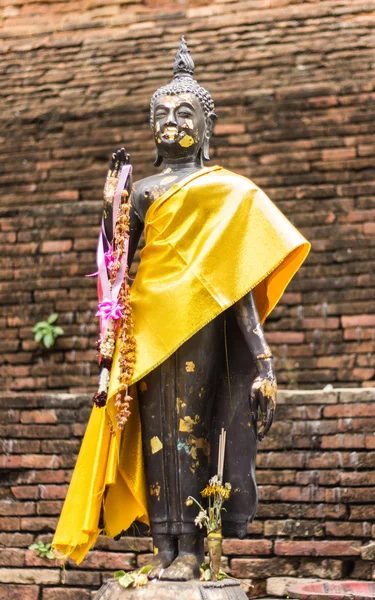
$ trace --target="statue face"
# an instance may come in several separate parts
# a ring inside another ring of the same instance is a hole
[[[180,161],[182,162],[196,158],[203,142],[206,127],[205,116],[199,100],[192,93],[181,93],[183,94],[173,96],[167,95],[160,96],[155,103],[154,110],[154,137],[158,154],[164,158],[174,161]]]

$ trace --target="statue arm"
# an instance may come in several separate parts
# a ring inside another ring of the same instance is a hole
[[[257,367],[258,375],[252,384],[250,392],[250,404],[253,420],[257,427],[257,435],[259,440],[262,440],[270,428],[273,420],[274,412],[276,405],[276,398],[277,388],[275,372],[271,352],[265,339],[263,329],[261,325],[256,305],[252,291],[235,304],[234,309],[237,322],[244,336],[247,345]]]
[[[103,195],[104,202],[103,205],[103,217],[105,233],[107,239],[105,245],[107,250],[109,245],[113,243],[113,227],[112,223],[113,217],[113,202],[121,170],[124,165],[130,163],[130,155],[126,153],[124,148],[121,149],[112,154],[110,164],[105,183]],[[130,219],[129,230],[129,241],[128,266],[130,269],[143,228],[143,224],[133,205],[135,194],[133,188],[131,174],[126,185],[126,190],[131,197]]]
[[[131,205],[130,209],[129,240],[128,263],[128,268],[130,269],[138,244],[141,235],[144,227],[144,225],[139,216],[134,205],[135,195],[134,190],[132,193]]]

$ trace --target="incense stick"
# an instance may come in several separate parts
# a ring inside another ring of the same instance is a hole
[[[221,478],[222,481],[223,479],[224,462],[225,456],[226,434],[226,432],[223,427],[221,433],[219,437],[218,461],[218,474]]]

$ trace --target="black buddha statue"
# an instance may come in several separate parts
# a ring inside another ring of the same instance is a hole
[[[261,440],[271,426],[275,407],[276,379],[270,350],[265,340],[253,295],[251,291],[232,306],[230,316],[223,313],[215,318],[179,347],[170,357],[144,377],[138,385],[138,395],[141,417],[144,456],[152,537],[156,551],[148,578],[183,580],[199,577],[199,567],[203,559],[203,534],[194,523],[196,508],[184,504],[189,494],[198,497],[210,477],[211,451],[215,413],[215,398],[220,386],[220,379],[226,371],[224,345],[224,319],[235,320],[242,335],[241,346],[245,343],[245,368],[248,385],[249,407],[247,421],[253,420],[253,428],[246,443],[252,445],[255,458],[256,437]],[[132,200],[130,232],[129,265],[133,259],[149,207],[174,185],[204,168],[204,161],[209,160],[209,145],[216,118],[212,96],[193,79],[194,64],[183,37],[173,68],[174,77],[171,83],[158,89],[152,97],[150,107],[150,122],[156,146],[155,166],[163,165],[162,171],[135,183]],[[110,176],[116,178],[122,166],[129,158],[122,149],[113,155]],[[254,480],[248,507],[248,515],[253,514],[256,502],[256,489]],[[148,440],[161,439],[162,449],[155,453]],[[189,449],[188,439],[192,434],[197,441],[193,448],[194,460]],[[195,419],[195,423],[180,426],[180,420]]]
[[[53,545],[80,561],[99,535],[99,513],[102,508],[105,530],[112,535],[119,534],[137,519],[150,524],[154,547],[149,578],[185,581],[199,577],[203,554],[203,532],[196,525],[197,507],[186,502],[188,496],[198,497],[216,471],[219,433],[223,427],[227,433],[224,478],[231,483],[233,492],[223,515],[223,535],[244,537],[257,505],[255,466],[257,442],[265,437],[272,423],[276,402],[276,379],[271,352],[266,342],[261,324],[280,298],[286,286],[308,253],[309,245],[257,186],[247,179],[217,166],[208,168],[203,165],[209,158],[209,145],[217,117],[211,95],[193,79],[194,64],[183,37],[175,62],[173,80],[156,91],[151,99],[150,118],[156,149],[155,166],[163,166],[160,172],[127,186],[131,197],[128,263],[130,268],[142,231],[145,231],[145,244],[130,295],[134,318],[134,335],[137,342],[137,361],[133,381],[137,388],[132,412],[137,415],[138,425],[127,424],[117,450],[112,452],[106,414],[110,415],[116,384],[118,357],[114,356],[107,408],[94,408]],[[104,192],[104,223],[107,240],[113,239],[111,207],[120,172],[130,159],[123,148],[113,154]],[[124,454],[125,442],[138,426],[140,451],[135,450],[135,443]],[[76,511],[75,504],[78,495],[82,496],[77,524],[72,532],[70,516]],[[136,503],[136,496],[142,497],[141,477],[146,481],[147,500]],[[81,491],[82,472],[92,469],[92,474]],[[103,465],[97,457],[96,439],[102,446]],[[114,471],[113,464],[118,465],[118,477],[107,478],[107,473]],[[129,506],[119,498],[132,497]]]

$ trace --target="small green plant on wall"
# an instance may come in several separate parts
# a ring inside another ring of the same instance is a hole
[[[29,550],[31,550],[35,551],[38,556],[42,558],[45,558],[51,560],[56,558],[54,553],[52,549],[51,548],[51,543],[44,544],[43,540],[33,544],[28,547]]]
[[[58,313],[53,313],[48,317],[47,321],[41,321],[36,324],[33,328],[34,338],[36,342],[40,342],[48,349],[54,345],[56,338],[64,334],[64,330],[59,326],[55,324],[58,318]]]

